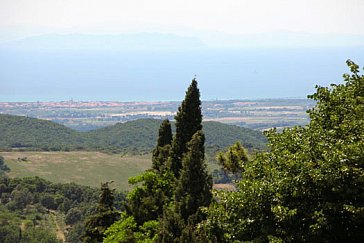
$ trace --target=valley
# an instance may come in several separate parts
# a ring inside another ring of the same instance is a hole
[[[49,102],[0,102],[0,114],[8,114],[32,117],[56,122],[80,131],[87,131],[103,127],[134,120],[147,118],[158,119],[168,119],[173,120],[180,102],[175,101],[165,102],[127,102],[105,101],[71,101]],[[307,124],[309,121],[306,110],[312,107],[316,102],[306,99],[262,99],[260,100],[225,100],[203,101],[202,106],[203,117],[205,121],[216,121],[254,129],[263,130],[273,127],[281,128]]]

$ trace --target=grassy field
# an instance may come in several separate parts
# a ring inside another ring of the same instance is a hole
[[[113,155],[97,152],[86,152],[83,151],[79,152],[4,152],[0,153],[5,159],[6,164],[10,167],[9,177],[18,177],[37,176],[55,182],[63,182],[61,183],[73,182],[94,187],[99,187],[101,182],[114,180],[114,186],[121,191],[130,189],[128,182],[129,177],[134,176],[151,167],[151,155],[137,156],[129,156]],[[26,158],[26,161],[18,160],[18,158]]]

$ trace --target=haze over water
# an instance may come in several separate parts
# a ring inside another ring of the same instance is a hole
[[[299,97],[303,98],[314,92],[315,84],[324,85],[341,82],[343,73],[347,72],[345,61],[350,58],[362,66],[364,62],[364,0],[316,0],[294,1],[278,0],[272,1],[226,0],[174,1],[156,0],[152,1],[136,0],[76,0],[72,1],[20,0],[0,0],[0,101],[104,100],[135,101],[182,100],[186,86],[196,74],[202,93],[202,100],[227,99]]]
[[[304,98],[313,92],[316,84],[323,85],[341,82],[343,73],[348,71],[344,61],[350,58],[359,63],[364,63],[364,47],[356,48],[296,48],[292,49],[276,48],[244,49],[236,50],[220,49],[180,51],[142,51],[136,52],[116,51],[16,51],[0,50],[1,82],[0,101],[50,101],[71,100],[157,101],[180,100],[183,96],[184,90],[196,73],[204,100],[224,99],[285,98],[291,97]]]

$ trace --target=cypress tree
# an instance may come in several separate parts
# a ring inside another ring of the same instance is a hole
[[[119,219],[119,214],[113,206],[114,198],[114,190],[109,189],[109,182],[105,182],[107,183],[102,183],[100,197],[98,205],[96,209],[96,214],[93,215],[86,219],[85,224],[85,232],[82,237],[82,241],[87,243],[92,242],[102,242],[104,233],[106,229]]]
[[[170,145],[172,141],[172,132],[171,125],[168,119],[165,119],[162,123],[159,129],[159,134],[157,142],[157,147],[163,147],[166,145]]]
[[[207,206],[210,204],[212,197],[211,188],[212,190],[212,177],[208,174],[204,156],[204,147],[205,137],[202,131],[198,131],[193,136],[191,140],[188,144],[188,151],[183,159],[183,164],[175,194],[176,210],[186,222],[190,216],[195,214],[201,206]]]
[[[188,150],[183,159],[182,167],[179,180],[178,180],[175,192],[173,205],[165,209],[161,223],[160,238],[162,242],[195,242],[195,227],[203,218],[203,214],[199,212],[199,208],[210,204],[212,197],[211,188],[212,190],[212,179],[208,174],[204,157],[204,146],[205,138],[202,131],[197,131],[191,140],[187,145]]]
[[[172,206],[164,208],[163,217],[160,222],[160,228],[159,233],[158,242],[165,243],[174,243],[180,242],[179,240],[182,234],[183,230],[186,226],[183,219],[182,219],[180,214],[176,213],[173,206]]]
[[[168,119],[167,119],[162,122],[162,123],[159,129],[159,134],[156,147],[153,151],[152,164],[152,168],[157,171],[160,172],[165,168],[166,163],[168,159],[170,150],[170,146],[172,142],[172,132],[171,125]]]
[[[202,130],[202,115],[201,108],[200,93],[198,88],[196,79],[193,79],[191,83],[186,92],[185,98],[182,103],[178,110],[176,117],[175,115],[176,127],[176,134],[173,141],[172,145],[171,154],[171,159],[170,163],[171,169],[176,177],[177,178],[179,177],[179,173],[182,166],[182,158],[184,153],[187,152],[187,144],[191,139],[192,137],[197,131]]]

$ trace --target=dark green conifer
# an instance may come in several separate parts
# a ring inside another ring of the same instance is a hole
[[[180,214],[174,211],[174,207],[170,206],[171,207],[166,207],[163,213],[163,217],[160,222],[159,241],[157,242],[166,243],[180,242],[179,240],[182,234],[183,229],[185,228],[185,224],[183,219],[182,219]]]
[[[114,196],[114,190],[111,190],[109,187],[110,182],[106,182],[101,184],[101,190],[99,202],[95,214],[85,220],[85,232],[82,238],[83,242],[102,242],[104,233],[106,229],[119,219],[119,213],[115,210],[113,206]]]
[[[196,225],[203,219],[203,215],[199,210],[200,207],[207,206],[210,204],[212,197],[212,180],[210,175],[208,174],[204,157],[204,146],[205,138],[202,131],[197,131],[191,140],[187,145],[188,150],[183,157],[183,162],[179,180],[177,182],[173,204],[165,210],[161,224],[160,239],[164,242],[194,242],[195,236],[194,232]]]
[[[205,138],[202,131],[197,131],[188,144],[188,151],[183,159],[183,164],[175,194],[176,210],[180,213],[182,218],[187,221],[190,216],[195,214],[201,206],[207,206],[210,204],[212,197],[212,177],[208,174],[204,156],[204,146]]]
[[[172,142],[173,137],[172,136],[172,132],[171,125],[168,119],[165,119],[162,123],[159,129],[157,144],[158,147],[163,147],[166,145],[170,145]]]
[[[165,166],[169,156],[170,150],[170,146],[172,142],[172,132],[171,125],[168,119],[167,119],[162,122],[162,123],[159,129],[159,134],[156,147],[153,151],[152,164],[152,168],[157,171],[161,172]]]
[[[163,215],[163,209],[164,205],[168,203],[173,196],[173,190],[174,178],[173,174],[167,172],[161,173],[157,173],[153,170],[149,170],[138,176],[133,177],[129,179],[129,183],[134,186],[133,190],[128,194],[127,201],[127,213],[133,216],[135,220],[138,225],[142,225],[146,222],[152,220],[156,220]]]
[[[187,144],[191,139],[192,137],[197,131],[202,130],[202,117],[201,108],[200,93],[198,88],[196,79],[193,79],[192,82],[187,91],[184,99],[181,105],[178,109],[177,115],[175,116],[176,126],[176,134],[173,141],[172,145],[171,154],[171,159],[170,163],[171,169],[177,178],[179,177],[179,173],[182,166],[182,158],[184,153],[187,152]]]

